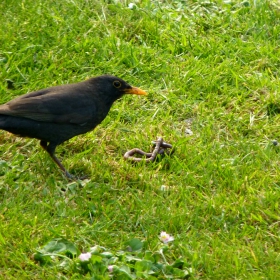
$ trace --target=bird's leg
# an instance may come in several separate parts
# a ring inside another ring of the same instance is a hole
[[[52,143],[49,143],[49,144],[45,141],[41,140],[40,144],[43,149],[48,152],[48,153],[56,164],[57,164],[59,168],[63,171],[67,178],[73,179],[73,175],[70,174],[66,169],[55,155],[55,150],[57,145]]]

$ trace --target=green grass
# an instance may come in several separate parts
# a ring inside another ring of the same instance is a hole
[[[45,87],[79,81],[105,73],[114,74],[150,93],[147,97],[127,96],[116,102],[105,120],[93,132],[73,138],[57,148],[57,154],[72,174],[89,174],[89,179],[81,182],[70,182],[65,179],[46,153],[41,149],[37,140],[19,138],[0,130],[0,279],[83,279],[83,277],[55,267],[41,266],[32,259],[36,250],[52,239],[62,237],[74,243],[83,251],[95,245],[103,246],[114,252],[122,249],[127,240],[138,238],[146,242],[147,250],[155,251],[160,231],[166,231],[175,237],[168,260],[184,259],[194,271],[190,279],[280,279],[279,205],[280,197],[280,148],[272,144],[273,139],[280,141],[279,58],[280,11],[278,1],[259,0],[251,1],[153,1],[149,0],[137,1],[135,10],[128,9],[129,1],[93,1],[64,0],[60,1],[2,0],[0,4],[1,17],[0,40],[0,104],[19,95]],[[176,147],[175,153],[150,164],[132,164],[123,159],[123,153],[135,147],[149,151],[150,143],[159,136]],[[13,89],[7,89],[7,80],[13,81]],[[160,191],[162,185],[168,186],[168,191]],[[186,135],[187,128],[192,130],[193,135]]]

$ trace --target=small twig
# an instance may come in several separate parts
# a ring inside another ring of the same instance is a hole
[[[157,155],[160,154],[164,154],[167,149],[172,149],[172,145],[165,142],[163,142],[163,138],[161,137],[154,141],[152,142],[154,147],[154,149],[151,153],[147,153],[137,148],[135,148],[126,152],[124,155],[124,158],[129,160],[139,162],[141,161],[150,162],[154,161]],[[138,154],[146,156],[144,157],[146,158],[141,158],[133,157],[134,154]],[[169,154],[173,152],[173,150],[170,151],[166,152]]]

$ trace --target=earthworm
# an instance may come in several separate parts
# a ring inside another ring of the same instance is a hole
[[[159,137],[157,140],[152,142],[154,148],[152,152],[148,153],[145,152],[138,148],[135,148],[126,152],[124,155],[124,158],[132,161],[139,162],[141,161],[150,162],[154,161],[157,155],[160,154],[164,154],[166,150],[167,150],[167,154],[171,154],[175,150],[171,150],[171,152],[168,150],[167,149],[172,149],[172,145],[165,142],[164,142],[162,137]],[[134,154],[139,154],[145,156],[144,158],[133,157]]]

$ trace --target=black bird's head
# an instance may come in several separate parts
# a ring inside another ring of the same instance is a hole
[[[120,78],[110,75],[103,75],[90,79],[89,81],[97,87],[97,91],[100,93],[100,97],[105,99],[110,103],[112,103],[118,99],[125,94],[147,95],[148,94],[144,91],[136,87],[134,87],[130,85],[126,82]]]

